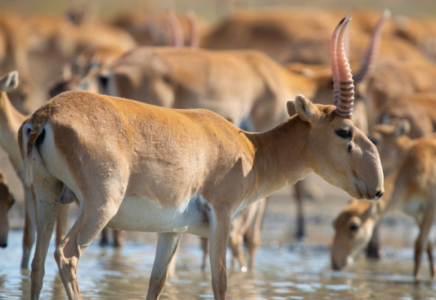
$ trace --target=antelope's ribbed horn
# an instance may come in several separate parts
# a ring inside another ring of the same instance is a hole
[[[338,71],[339,83],[339,98],[337,104],[336,112],[338,115],[346,117],[351,115],[353,110],[354,102],[354,84],[350,67],[345,51],[344,38],[344,34],[351,19],[346,19],[340,29],[338,35],[337,40],[337,44],[336,59]]]
[[[198,23],[196,15],[194,11],[191,10],[186,13],[186,16],[188,20],[190,32],[190,41],[189,46],[192,48],[198,48],[199,46],[199,32]]]
[[[374,67],[375,61],[379,50],[381,38],[382,28],[386,21],[390,16],[390,10],[385,10],[382,15],[377,24],[372,34],[370,42],[366,53],[362,61],[360,69],[354,77],[356,83],[363,81],[367,75],[371,73],[371,72]]]
[[[169,24],[171,29],[172,41],[172,46],[177,47],[183,47],[184,42],[183,39],[183,32],[179,21],[177,17],[173,12],[169,12],[168,15],[167,20]]]
[[[331,39],[330,50],[330,56],[332,72],[333,76],[334,92],[334,105],[338,105],[337,104],[339,97],[339,79],[338,75],[337,54],[336,56],[337,50],[337,41],[339,29],[340,29],[342,25],[345,20],[345,18],[343,18],[336,27],[334,31]]]

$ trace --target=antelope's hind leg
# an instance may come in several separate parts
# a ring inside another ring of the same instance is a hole
[[[86,189],[87,192],[82,197],[78,196],[80,203],[80,213],[72,228],[55,252],[55,257],[63,284],[69,299],[81,299],[78,285],[77,274],[77,267],[81,254],[116,214],[123,198],[125,189],[123,189],[119,181],[115,180],[112,184],[108,185],[107,183],[99,185],[100,186],[111,186],[111,189],[102,189],[92,188]]]
[[[38,178],[31,187],[32,195],[34,199],[36,215],[37,240],[34,257],[32,262],[31,283],[31,299],[34,300],[39,299],[39,295],[42,288],[44,275],[45,273],[44,267],[51,236],[53,232],[59,205],[58,198],[62,187],[62,183],[53,178],[47,177],[45,178]]]
[[[208,238],[201,237],[200,240],[200,246],[203,252],[201,268],[201,271],[205,272],[207,263],[207,258],[209,254],[209,242]]]
[[[254,263],[256,254],[258,249],[259,249],[261,240],[260,239],[260,235],[261,227],[265,211],[266,203],[266,198],[262,198],[264,199],[259,200],[258,206],[255,218],[246,234],[247,238],[246,237],[248,247],[249,257],[248,270],[254,271]]]
[[[432,206],[427,208],[423,216],[422,220],[417,220],[419,225],[420,230],[419,235],[415,243],[414,263],[414,272],[413,274],[416,280],[419,278],[419,274],[423,253],[428,250],[428,241],[429,233],[435,218],[436,211],[435,207]]]
[[[435,276],[435,270],[433,254],[433,245],[429,238],[428,240],[427,243],[427,253],[429,262],[430,274],[431,278],[434,278]]]
[[[36,222],[35,216],[36,214],[34,205],[34,201],[32,199],[32,194],[29,187],[25,186],[24,190],[25,200],[25,219],[22,248],[23,254],[22,253],[21,268],[24,269],[28,269],[29,265],[31,250],[35,240]]]

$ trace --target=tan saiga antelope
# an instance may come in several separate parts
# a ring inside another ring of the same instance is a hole
[[[108,68],[108,74],[100,78],[100,93],[132,99],[166,107],[181,108],[204,108],[212,110],[237,124],[255,131],[269,130],[286,119],[285,100],[294,98],[299,93],[309,95],[316,102],[328,102],[333,89],[332,85],[333,81],[331,72],[325,76],[310,77],[290,72],[267,56],[257,51],[217,51],[182,48],[160,48],[140,47],[126,54]],[[373,63],[386,15],[381,17],[365,56],[361,69],[358,73],[358,82],[362,81]],[[298,213],[297,238],[304,238],[304,231],[302,214]],[[297,210],[301,213],[301,194],[302,188],[297,187]],[[359,117],[363,114],[356,111],[353,117],[365,121],[367,116]],[[366,123],[359,122],[360,129],[364,128]],[[360,101],[356,105],[362,107]]]
[[[410,124],[411,129],[408,136],[412,138],[417,138],[433,134],[436,130],[436,93],[412,93],[410,94],[404,94],[396,99],[392,99],[383,107],[379,109],[379,114],[378,119],[380,123],[387,124],[392,120],[404,119],[408,121]]]
[[[80,204],[80,212],[77,220],[55,253],[61,277],[69,299],[81,299],[77,279],[77,264],[83,252],[105,225],[125,230],[160,232],[147,298],[157,300],[166,282],[168,267],[183,231],[210,238],[210,258],[214,299],[224,299],[227,288],[226,267],[226,250],[232,216],[256,200],[267,196],[285,185],[294,183],[313,171],[336,186],[359,198],[378,199],[383,193],[383,176],[379,157],[375,147],[369,140],[351,121],[354,91],[352,77],[345,54],[343,39],[348,20],[339,22],[332,39],[332,60],[335,82],[335,106],[315,105],[301,94],[287,104],[290,118],[272,130],[262,133],[251,133],[243,131],[215,113],[205,110],[177,110],[153,106],[127,100],[84,92],[69,92],[61,94],[45,104],[23,123],[19,131],[20,149],[26,166],[27,182],[31,186],[36,204],[38,236],[31,277],[31,299],[38,299],[43,281],[45,259],[59,204],[59,194],[69,189],[75,194]]]
[[[436,210],[434,199],[436,188],[434,179],[436,175],[436,140],[434,136],[415,140],[411,140],[407,135],[410,126],[405,120],[392,125],[377,125],[371,135],[379,150],[384,170],[390,172],[385,181],[386,193],[377,203],[365,201],[352,201],[337,218],[334,222],[335,234],[332,249],[332,268],[341,269],[352,263],[354,258],[367,243],[371,237],[374,226],[385,213],[397,207],[401,208],[405,212],[415,218],[420,230],[415,244],[414,265],[413,275],[417,278],[420,270],[422,255],[426,251],[429,258],[431,278],[435,275],[433,260],[433,247],[429,237],[429,233],[434,221]]]
[[[6,176],[0,171],[0,248],[4,248],[7,247],[9,227],[8,214],[9,211],[15,202],[14,196],[10,193],[6,178]]]
[[[21,264],[21,268],[26,269],[29,267],[29,262],[31,250],[35,239],[36,224],[35,223],[35,212],[30,189],[24,185],[25,177],[24,166],[20,154],[18,143],[18,130],[23,121],[28,117],[20,113],[14,108],[9,100],[7,93],[14,90],[18,85],[18,73],[14,71],[0,78],[0,145],[6,152],[12,165],[16,171],[18,176],[23,183],[24,187],[25,205],[25,221],[23,239],[23,250]],[[60,222],[58,222],[56,239],[57,245],[62,240],[66,232],[66,216],[67,210],[63,206],[60,211],[59,218]]]

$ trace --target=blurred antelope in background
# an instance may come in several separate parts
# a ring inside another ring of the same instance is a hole
[[[385,174],[388,174],[385,183],[386,193],[377,203],[353,200],[334,221],[335,235],[332,248],[332,268],[341,269],[351,264],[360,251],[368,242],[371,237],[374,226],[386,212],[398,207],[408,214],[414,217],[419,227],[419,234],[415,243],[414,266],[413,276],[418,279],[423,252],[427,252],[429,259],[431,278],[435,275],[432,243],[429,239],[429,233],[434,221],[436,207],[434,201],[436,190],[434,179],[436,175],[436,141],[434,137],[411,140],[407,135],[410,129],[410,125],[406,120],[390,125],[377,125],[371,134],[371,138],[377,146],[382,161]]]
[[[0,145],[6,152],[12,165],[16,171],[19,178],[24,183],[25,177],[24,166],[20,154],[18,143],[18,129],[27,116],[21,114],[13,107],[9,100],[7,92],[13,91],[18,85],[18,73],[14,71],[0,78],[0,88],[1,92],[0,97]],[[24,185],[25,203],[25,221],[23,239],[23,250],[21,264],[21,268],[26,269],[29,267],[29,262],[31,250],[35,239],[36,224],[35,223],[35,212],[32,197],[29,188]],[[63,238],[66,232],[66,215],[67,211],[62,207],[59,214],[56,232],[56,244],[58,245]]]

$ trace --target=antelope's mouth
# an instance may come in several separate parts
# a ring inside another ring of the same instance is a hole
[[[357,179],[357,182],[355,184],[356,193],[355,197],[358,199],[362,199],[366,198],[364,193],[363,192],[361,188],[360,188],[358,183],[361,181]]]

